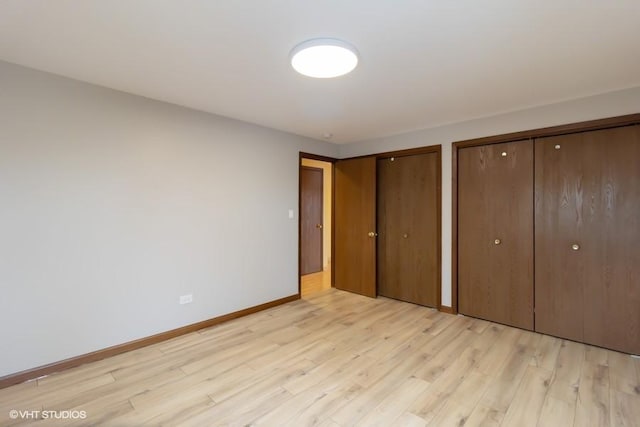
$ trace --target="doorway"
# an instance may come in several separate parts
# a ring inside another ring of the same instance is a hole
[[[300,292],[303,297],[332,288],[332,209],[333,167],[331,159],[324,159],[314,156],[301,154],[299,169],[300,185],[299,189],[300,215],[300,249],[299,253],[300,277]]]

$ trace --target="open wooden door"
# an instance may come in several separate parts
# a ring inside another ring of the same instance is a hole
[[[305,166],[301,166],[300,173],[300,186],[301,208],[300,220],[301,222],[301,260],[300,273],[303,275],[322,271],[323,265],[323,169]]]
[[[376,297],[376,157],[365,157],[356,159],[342,160],[335,163],[335,240],[334,244],[335,252],[335,287],[344,290],[372,297]]]

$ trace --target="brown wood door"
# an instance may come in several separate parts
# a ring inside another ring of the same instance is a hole
[[[434,152],[425,154],[378,159],[377,203],[378,239],[377,253],[378,257],[377,274],[378,293],[384,296],[436,308],[438,304],[439,271],[438,206],[438,169],[439,154]]]
[[[530,140],[500,144],[461,148],[458,153],[458,303],[460,313],[530,330],[534,328],[533,307],[533,232],[533,144]]]
[[[301,166],[300,173],[300,186],[301,208],[300,220],[301,222],[301,274],[303,275],[318,272],[323,270],[323,230],[323,170],[319,168],[315,168],[306,166]]]
[[[335,165],[335,216],[334,220],[335,228],[335,240],[334,244],[335,256],[335,287],[344,290],[372,297],[376,297],[376,238],[369,233],[375,233],[376,203],[376,157],[361,158],[337,161]]]
[[[536,158],[536,207],[535,220],[536,268],[536,331],[640,355],[640,127],[634,126],[537,139],[535,144]]]

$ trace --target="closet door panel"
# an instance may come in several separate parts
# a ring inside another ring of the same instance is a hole
[[[530,140],[509,143],[463,148],[458,151],[458,305],[460,313],[527,329],[533,329],[533,144]]]
[[[589,269],[593,274],[585,283],[585,342],[635,354],[640,354],[640,127],[635,126],[588,133],[584,135],[586,143],[600,145],[600,192],[602,207],[599,217],[601,224],[600,235],[594,234],[591,238],[600,242],[598,253],[601,270]]]
[[[582,170],[589,167],[584,162],[596,153],[590,153],[582,144],[581,133],[563,136],[540,139],[535,142],[535,197],[536,203],[535,226],[535,296],[536,308],[535,327],[536,331],[578,341],[584,341],[584,299],[583,284],[587,279],[589,262],[599,262],[595,257],[594,246],[584,241],[585,232],[584,204],[586,195],[588,201],[590,195],[585,193]],[[577,251],[572,248],[574,244],[579,246]]]
[[[424,154],[378,159],[378,294],[385,296],[427,306],[438,307],[438,252],[438,166],[439,156],[436,152]]]
[[[636,126],[602,130],[536,140],[536,330],[542,332],[630,353],[640,354],[640,128]]]
[[[400,163],[393,162],[388,158],[378,159],[377,170],[377,225],[378,229],[377,264],[377,278],[378,294],[384,296],[397,299],[406,300],[410,297],[399,280],[403,273],[404,263],[402,252],[402,244],[404,243],[400,237],[403,228],[402,224],[403,220],[401,203],[403,198],[401,192],[403,184]]]
[[[375,238],[376,214],[376,161],[375,156],[337,161],[335,165],[335,200],[334,231],[335,241],[334,245],[335,255],[335,288],[372,297],[376,297],[376,242]]]

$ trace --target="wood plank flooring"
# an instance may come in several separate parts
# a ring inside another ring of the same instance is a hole
[[[116,426],[160,425],[201,426],[400,426],[640,426],[640,361],[627,355],[462,316],[444,314],[428,308],[383,298],[372,299],[328,288],[303,299],[178,338],[33,381],[0,390],[0,425],[93,425]],[[86,411],[86,419],[10,419],[11,410]]]
[[[310,296],[320,291],[326,290],[331,288],[331,273],[330,269],[322,271],[301,276],[301,293],[302,297]]]

